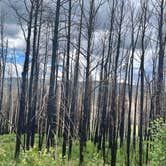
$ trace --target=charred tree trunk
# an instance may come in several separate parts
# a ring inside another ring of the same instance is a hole
[[[39,0],[35,1],[35,14],[34,12],[35,18],[34,23],[33,27],[34,25],[33,40],[33,49],[32,58],[31,71],[30,78],[29,89],[28,108],[28,116],[27,129],[27,133],[26,148],[29,149],[29,145],[31,140],[32,128],[32,123],[34,120],[35,116],[32,111],[32,107],[34,100],[33,102],[34,98],[34,90],[33,92],[34,81],[35,77],[38,77],[35,72],[35,68],[37,57],[36,45],[37,41],[37,26],[39,5]]]
[[[19,107],[18,118],[17,125],[16,142],[15,157],[18,157],[20,152],[21,138],[21,136],[25,129],[25,115],[26,107],[27,89],[27,85],[28,69],[29,65],[30,47],[31,33],[32,27],[33,13],[34,9],[34,5],[32,2],[31,7],[31,9],[29,15],[28,28],[28,32],[26,42],[26,49],[24,65],[22,75],[21,91]]]
[[[145,37],[146,27],[147,11],[147,4],[148,3],[144,2],[142,8],[142,15],[141,19],[142,17],[141,28],[142,32],[141,37],[141,45],[142,53],[141,57],[140,72],[141,73],[140,76],[141,87],[140,98],[140,115],[139,119],[140,117],[139,126],[139,165],[142,166],[143,164],[143,143],[142,145],[143,139],[143,119],[144,103],[144,64],[145,48]]]
[[[89,123],[90,117],[87,116],[90,116],[91,99],[90,96],[90,68],[91,52],[92,36],[94,21],[94,0],[91,0],[90,3],[89,19],[88,24],[88,39],[87,48],[86,65],[86,74],[84,98],[83,105],[82,122],[81,121],[82,126],[80,127],[81,131],[80,136],[80,164],[84,163],[83,162],[84,156],[83,152],[83,148],[86,143],[87,137],[87,131],[89,127],[88,125]]]
[[[72,9],[71,6],[72,8],[71,4],[72,6],[71,0],[69,0],[68,4],[69,6],[68,11],[69,9],[68,18],[68,26],[67,43],[67,54],[66,58],[67,56],[66,63],[66,69],[65,67],[66,71],[65,88],[65,117],[64,126],[63,141],[62,156],[63,158],[66,154],[66,146],[68,139],[68,135],[69,119],[70,121],[69,116],[70,100],[69,101],[70,89],[69,90],[70,86],[69,74],[70,70],[69,72],[70,67],[69,69],[70,61],[70,47],[71,33],[70,35],[71,31],[71,13]]]
[[[76,61],[74,69],[74,84],[73,88],[71,104],[70,113],[70,129],[69,146],[69,158],[70,158],[72,150],[72,145],[73,139],[72,141],[74,134],[74,128],[76,124],[75,123],[75,118],[74,116],[77,108],[78,92],[78,83],[79,73],[80,53],[81,45],[82,29],[82,24],[83,14],[84,0],[81,0],[81,12],[80,21],[79,30],[78,43],[77,54]]]
[[[47,148],[49,151],[49,147],[54,145],[54,137],[56,129],[56,122],[57,114],[55,106],[55,76],[56,62],[57,58],[58,40],[58,33],[59,25],[60,9],[60,5],[61,1],[59,0],[57,0],[56,5],[56,13],[55,18],[53,39],[52,48],[52,54],[51,69],[50,82],[49,91],[47,107],[47,141]]]
[[[112,97],[111,109],[112,128],[111,126],[112,130],[112,140],[111,157],[111,165],[114,166],[116,165],[116,161],[117,147],[117,79],[118,63],[120,54],[121,40],[121,35],[123,19],[124,1],[121,2],[121,8],[120,6],[121,11],[119,24],[118,35],[117,47],[115,59],[115,63],[113,75],[114,75],[113,78]]]
[[[159,52],[158,67],[157,84],[156,101],[156,115],[159,116],[162,114],[162,105],[163,97],[162,99],[163,93],[163,75],[164,59],[164,44],[163,35],[164,37],[163,30],[164,13],[164,0],[162,0],[159,2],[160,8],[159,19],[158,32],[159,48]]]

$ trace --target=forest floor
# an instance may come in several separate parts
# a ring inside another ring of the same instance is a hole
[[[39,152],[37,146],[36,146],[28,151],[25,152],[24,153],[22,149],[19,159],[15,159],[14,157],[15,145],[15,135],[14,134],[10,134],[6,135],[1,135],[0,138],[0,166],[62,166],[60,165],[67,166],[78,166],[79,164],[79,142],[75,141],[73,146],[71,159],[69,162],[68,159],[69,158],[63,159],[61,154],[62,150],[62,140],[58,140],[58,144],[55,148],[51,148],[50,153],[47,153],[47,151],[44,147],[43,150]],[[103,166],[103,161],[101,156],[102,156],[101,152],[98,153],[96,148],[91,141],[88,141],[87,144],[85,152],[85,159],[84,165],[87,166]],[[125,158],[126,152],[125,154],[125,149],[121,150],[118,150],[117,157],[117,166],[125,166]],[[138,164],[138,157],[137,155],[133,156],[134,154],[135,153],[131,153],[131,165],[133,166],[137,166]],[[108,163],[104,165],[110,165],[110,152],[107,152],[108,156]]]

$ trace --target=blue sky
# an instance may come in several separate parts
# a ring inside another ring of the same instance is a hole
[[[7,59],[7,63],[13,63],[13,57],[15,56],[16,60],[16,63],[20,65],[23,65],[24,63],[25,58],[25,54],[23,52],[19,51],[15,51],[15,55],[14,56],[13,53],[13,51],[9,51],[8,55],[6,61]]]

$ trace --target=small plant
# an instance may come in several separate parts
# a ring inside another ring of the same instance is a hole
[[[150,151],[151,165],[158,166],[165,166],[166,164],[166,124],[164,124],[164,120],[161,118],[157,118],[157,119],[150,123],[150,131],[151,137],[150,146],[151,144]]]

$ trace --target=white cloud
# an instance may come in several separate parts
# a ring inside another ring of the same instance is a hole
[[[8,40],[10,49],[11,48],[16,48],[18,50],[22,50],[22,52],[25,48],[25,43],[26,45],[24,37],[21,31],[19,31],[19,33],[14,37],[9,37]]]

